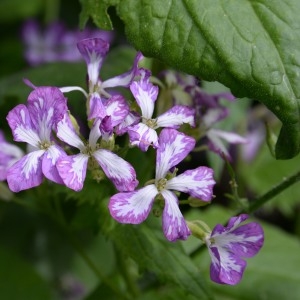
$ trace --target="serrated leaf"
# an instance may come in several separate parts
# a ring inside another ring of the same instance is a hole
[[[110,6],[114,6],[117,5],[120,0],[83,0],[81,1],[82,9],[80,16],[80,27],[83,28],[87,22],[90,16],[93,20],[96,25],[101,28],[105,30],[112,30],[113,28],[112,23],[108,14],[107,11]]]
[[[136,48],[142,51],[144,55],[157,58],[171,66],[209,81],[218,81],[229,87],[236,96],[254,98],[260,101],[276,114],[283,124],[276,146],[276,158],[281,159],[288,159],[298,154],[300,150],[300,133],[299,107],[300,87],[299,83],[300,65],[300,19],[297,14],[300,9],[300,2],[296,0],[283,1],[279,0],[195,0],[191,1],[181,0],[166,1],[156,0],[122,0],[117,7],[117,11],[124,23],[127,36]]]

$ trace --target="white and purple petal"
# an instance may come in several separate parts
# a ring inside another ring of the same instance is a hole
[[[86,62],[88,68],[88,72],[89,80],[93,83],[91,84],[96,85],[98,80],[100,68],[101,68],[103,61],[109,49],[109,44],[107,41],[103,40],[100,38],[91,38],[89,39],[84,39],[77,43],[77,46],[81,54]]]
[[[247,139],[237,134],[232,132],[228,132],[217,129],[211,128],[206,133],[206,135],[209,140],[209,141],[208,145],[210,150],[221,155],[225,155],[225,156],[228,160],[232,159],[225,145],[224,141],[233,144],[245,144],[248,142]]]
[[[199,167],[192,170],[188,170],[181,174],[169,180],[166,185],[166,189],[170,189],[187,193],[196,198],[198,198],[204,201],[211,201],[213,194],[213,188],[215,181],[213,178],[213,169],[206,167]]]
[[[30,153],[26,155],[19,160],[8,169],[7,174],[7,179],[8,185],[11,191],[16,192],[27,189],[37,186],[41,184],[43,180],[42,167],[42,157],[45,151],[43,150],[39,150]]]
[[[161,132],[159,136],[159,146],[157,150],[156,165],[156,179],[164,178],[168,171],[182,161],[195,146],[195,139],[182,133],[181,133],[174,129],[165,128]]]
[[[63,141],[68,144],[81,150],[85,149],[85,146],[83,142],[77,134],[74,127],[68,114],[66,113],[63,118],[57,125],[57,136]]]
[[[122,122],[123,122],[126,116],[128,115],[129,111],[129,107],[127,102],[125,98],[121,95],[114,95],[105,102],[106,114],[106,115],[110,117],[111,121],[111,126],[114,127],[118,125]]]
[[[63,94],[58,88],[54,87],[38,87],[29,94],[28,99],[28,109],[32,123],[33,123],[34,127],[39,134],[41,140],[44,141],[44,140],[49,141],[52,129],[56,129],[56,124],[62,119],[68,108],[67,109],[66,99]]]
[[[235,285],[240,282],[247,264],[246,261],[237,256],[230,252],[225,249],[216,247],[212,245],[209,249],[209,253],[212,259],[210,267],[210,274],[211,280],[217,283],[222,284]]]
[[[22,104],[15,106],[8,114],[6,118],[10,127],[12,131],[13,135],[15,141],[20,141],[25,142],[37,148],[39,147],[40,138],[39,138],[38,134],[31,121],[30,115],[26,106]]]
[[[164,189],[161,193],[165,200],[165,206],[163,212],[162,221],[163,231],[166,238],[170,241],[175,241],[179,239],[186,240],[191,233],[179,208],[178,204],[178,200],[176,196],[173,192]]]
[[[149,214],[152,207],[153,202],[155,198],[158,193],[156,186],[152,184],[153,185],[148,185],[138,190],[131,192],[118,193],[110,198],[109,205],[109,210],[112,217],[116,220],[121,223],[138,224],[142,222],[146,219]]]
[[[102,101],[101,97],[98,92],[95,92],[91,94],[89,101],[89,112],[88,119],[90,120],[96,118],[98,118],[103,119],[106,115],[106,109]]]
[[[131,111],[130,111],[123,121],[118,125],[116,126],[115,130],[117,135],[121,135],[127,132],[129,127],[137,124],[140,122],[140,115],[135,112]]]
[[[101,120],[100,119],[95,119],[95,120],[92,127],[90,131],[89,138],[89,145],[94,152],[95,148],[96,150],[97,142],[101,136],[100,126],[101,122]]]
[[[138,52],[136,56],[134,61],[133,66],[129,71],[125,73],[114,77],[110,79],[106,80],[102,83],[102,87],[103,89],[115,87],[120,86],[125,87],[129,87],[129,86],[138,74],[139,73],[139,69],[138,64],[141,59],[143,59],[143,56],[141,52]]]
[[[225,228],[221,224],[216,225],[212,232],[211,236],[215,241],[217,245],[223,247],[239,256],[244,257],[251,257],[257,254],[263,244],[264,240],[264,233],[261,225],[255,222],[251,222],[246,224],[239,225],[248,218],[248,215],[242,214],[237,217],[233,217],[229,220],[228,224]]]
[[[158,137],[156,131],[145,124],[143,123],[139,123],[137,124],[129,127],[127,132],[128,132],[129,137],[131,145],[135,145],[139,147],[142,151],[146,152],[151,144],[154,148],[158,148]]]
[[[51,145],[45,152],[42,161],[42,171],[45,177],[50,180],[56,183],[63,184],[63,181],[60,176],[57,170],[56,164],[59,158],[63,156],[66,156],[66,154],[62,148],[56,145]]]
[[[195,126],[195,110],[192,108],[187,106],[181,105],[176,105],[157,118],[157,127],[165,127],[174,128],[176,129],[180,127],[180,125],[185,124],[183,123],[190,124],[191,126]]]
[[[153,114],[154,108],[154,104],[157,98],[158,92],[158,87],[153,85],[150,81],[139,81],[131,82],[130,89],[133,95],[141,109],[142,115],[145,119],[151,119]]]
[[[76,191],[80,191],[83,187],[86,175],[87,167],[89,156],[84,154],[80,154],[69,156],[66,155],[59,158],[56,165],[58,172],[64,183],[67,187]]]
[[[103,170],[106,175],[113,183],[118,191],[122,192],[129,191],[133,191],[138,184],[138,180],[136,178],[136,173],[133,167],[126,161],[122,158],[110,151],[105,149],[99,149],[93,153],[94,158],[95,158]]]

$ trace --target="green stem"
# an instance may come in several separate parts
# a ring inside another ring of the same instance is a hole
[[[253,200],[250,204],[248,208],[249,209],[245,209],[241,212],[244,212],[251,213],[255,211],[260,207],[273,198],[292,185],[297,182],[300,181],[300,172],[298,172],[293,175],[285,179],[277,185],[261,196],[258,197]]]

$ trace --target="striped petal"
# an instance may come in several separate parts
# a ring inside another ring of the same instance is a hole
[[[58,160],[61,156],[66,156],[66,154],[63,150],[63,149],[56,145],[52,145],[54,146],[49,147],[45,153],[43,157],[42,164],[42,171],[45,177],[50,180],[57,183],[62,184],[63,184],[63,181],[60,176],[57,170],[56,164]]]
[[[131,84],[134,79],[138,74],[139,70],[138,64],[141,59],[143,59],[143,57],[142,53],[138,52],[136,56],[134,61],[133,66],[129,71],[125,73],[114,77],[110,79],[106,80],[102,83],[102,87],[103,89],[110,88],[118,86],[127,87]]]
[[[181,125],[185,123],[192,125],[190,126],[195,126],[195,111],[193,108],[186,106],[181,105],[178,105],[174,106],[166,112],[158,117],[157,120],[157,126],[160,127],[167,127],[176,129],[180,127],[180,125]]]
[[[128,128],[128,133],[131,145],[135,145],[139,147],[142,151],[146,152],[151,144],[154,148],[158,148],[158,137],[156,131],[145,124],[143,123],[139,123],[137,124]]]
[[[119,222],[122,223],[138,224],[142,222],[146,219],[150,212],[154,199],[158,192],[155,185],[149,185],[138,190],[131,192],[123,193],[119,193],[111,197],[109,203],[109,210],[112,217]]]
[[[10,190],[14,192],[17,192],[37,186],[41,184],[43,179],[42,168],[42,157],[45,151],[40,149],[39,151],[35,151],[28,154],[19,160],[8,169],[7,174],[7,180]]]
[[[57,124],[57,135],[61,140],[70,145],[77,148],[78,149],[82,150],[86,147],[85,146],[83,142],[80,138],[75,131],[74,127],[68,114],[65,114],[63,119]]]
[[[170,241],[175,241],[179,239],[186,240],[191,233],[179,208],[178,204],[178,200],[176,196],[173,192],[164,189],[161,193],[165,200],[165,206],[163,212],[162,222],[164,235]]]
[[[126,161],[112,152],[108,150],[103,149],[99,149],[93,153],[94,158],[95,158],[103,170],[106,175],[113,183],[118,191],[122,192],[127,191],[133,191],[138,184],[138,180],[136,178],[136,174],[134,168]]]
[[[140,107],[142,112],[142,116],[147,119],[151,119],[153,114],[154,108],[154,104],[157,98],[158,92],[158,87],[153,85],[149,80],[147,77],[146,79],[142,79],[142,80],[137,82],[137,81],[133,82],[130,86],[130,89],[137,102]]]
[[[55,128],[56,123],[61,120],[63,116],[67,111],[67,101],[60,89],[56,87],[38,87],[29,94],[28,99],[28,108],[32,122],[34,123],[37,129],[40,129],[41,134],[41,138],[47,139],[43,137],[43,133],[48,127],[51,129]],[[42,124],[45,128],[41,128]]]
[[[37,148],[39,147],[40,138],[39,137],[31,121],[30,115],[28,110],[26,106],[21,104],[13,108],[9,113],[7,117],[7,119],[8,123],[11,128],[13,135],[15,141],[20,141],[25,142]]]
[[[213,187],[215,183],[213,176],[213,170],[209,168],[205,167],[199,167],[192,170],[188,170],[181,174],[169,180],[166,185],[166,189],[170,189],[179,191],[190,194],[192,196],[200,199],[206,201],[211,201],[213,194]]]
[[[168,171],[182,161],[195,146],[195,141],[193,138],[181,133],[174,129],[165,128],[161,132],[159,136],[159,146],[157,150],[156,167],[156,179],[164,178]]]
[[[77,46],[87,65],[88,71],[89,80],[91,81],[93,85],[96,85],[98,80],[100,68],[101,68],[103,61],[109,49],[109,43],[99,38],[91,38],[89,39],[84,39],[77,43]]]
[[[106,115],[106,109],[102,101],[101,97],[98,92],[95,92],[91,94],[89,101],[90,110],[88,118],[90,120],[96,118],[98,118],[103,119]]]
[[[66,186],[71,189],[76,191],[80,191],[83,187],[84,182],[86,175],[87,165],[89,157],[90,156],[88,156],[84,154],[76,154],[78,155],[67,156],[67,155],[59,158],[56,166],[59,174],[63,181]]]

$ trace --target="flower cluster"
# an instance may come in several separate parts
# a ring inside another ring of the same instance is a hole
[[[21,103],[9,112],[7,119],[15,141],[28,143],[29,147],[26,154],[0,137],[1,148],[0,152],[1,180],[6,180],[11,191],[17,192],[39,186],[45,178],[55,183],[63,185],[75,191],[79,191],[83,188],[87,172],[99,172],[113,184],[118,193],[111,196],[108,205],[111,216],[120,223],[139,224],[147,218],[154,204],[158,203],[162,213],[162,226],[164,235],[168,241],[185,240],[194,230],[194,226],[187,222],[179,209],[180,195],[189,195],[201,203],[213,200],[213,189],[215,182],[212,168],[201,166],[180,172],[180,165],[194,148],[201,135],[197,138],[190,136],[182,129],[182,125],[201,128],[209,140],[211,150],[230,156],[225,147],[219,142],[219,138],[224,138],[233,143],[244,143],[245,139],[233,133],[228,133],[212,128],[213,124],[227,115],[227,111],[219,102],[220,97],[232,100],[233,96],[228,94],[209,96],[200,89],[193,77],[179,78],[176,82],[182,93],[174,93],[174,105],[162,111],[155,110],[155,105],[159,95],[159,87],[153,84],[153,78],[150,71],[140,67],[139,63],[143,58],[142,53],[137,53],[132,68],[127,72],[104,81],[98,76],[109,48],[109,42],[99,38],[83,39],[78,44],[78,48],[87,65],[88,83],[87,91],[78,86],[55,87],[47,86],[37,87],[26,81],[34,90],[29,94],[26,105]],[[226,229],[219,225],[208,235],[204,239],[212,258],[211,279],[219,283],[234,284],[238,282],[245,268],[245,262],[240,258],[253,256],[262,246],[263,234],[260,225],[251,225],[237,226],[247,217],[242,216],[231,219]],[[115,137],[127,134],[130,147],[137,147],[144,152],[154,149],[156,154],[155,175],[145,186],[138,187],[139,183],[134,167],[115,152]],[[86,99],[87,115],[86,122],[89,126],[89,133],[84,137],[80,131],[76,120],[71,114],[64,94],[76,90],[81,91]],[[133,106],[123,95],[111,89],[117,87],[128,88],[136,102]],[[188,95],[194,101],[181,103],[178,95]],[[176,73],[170,73],[176,80]]]

